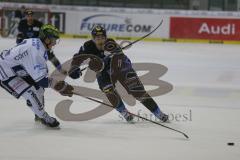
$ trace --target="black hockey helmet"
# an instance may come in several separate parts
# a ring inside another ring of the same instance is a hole
[[[97,36],[102,35],[106,37],[107,35],[106,36],[106,32],[105,28],[100,25],[95,25],[93,28],[91,33],[92,37],[96,37]]]

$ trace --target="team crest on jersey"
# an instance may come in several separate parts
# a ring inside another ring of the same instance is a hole
[[[41,49],[40,48],[40,40],[38,39],[33,38],[32,41],[32,46],[36,47],[37,50]]]

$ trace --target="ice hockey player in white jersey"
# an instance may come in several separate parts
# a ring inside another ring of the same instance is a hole
[[[73,87],[65,82],[52,79],[48,77],[48,70],[47,63],[49,50],[54,46],[59,38],[59,33],[58,29],[51,25],[43,25],[40,30],[39,38],[32,38],[24,40],[16,46],[8,50],[3,51],[0,56],[0,86],[17,98],[22,97],[26,99],[28,105],[43,124],[50,127],[58,127],[59,123],[56,118],[52,117],[45,111],[44,106],[44,88],[53,88],[61,94],[65,96],[73,96]]]

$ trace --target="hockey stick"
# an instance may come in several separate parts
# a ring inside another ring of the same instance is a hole
[[[161,21],[158,25],[158,26],[155,27],[154,30],[153,30],[147,34],[142,37],[140,37],[140,38],[136,40],[121,48],[123,50],[129,47],[130,46],[131,46],[136,43],[142,40],[150,35],[154,32],[162,25],[163,21],[162,19]],[[105,57],[109,57],[113,55],[115,53],[112,53],[108,55]],[[86,67],[80,70],[83,71],[88,68]]]
[[[140,38],[130,43],[122,48],[122,50],[123,50],[132,45],[142,40],[150,35],[154,32],[162,25],[163,21],[162,19],[158,26],[156,26],[156,28],[154,30]],[[109,56],[109,55],[108,54],[108,56]]]
[[[137,115],[128,111],[126,112],[134,116],[142,119],[155,124],[158,125],[159,125],[163,127],[171,130],[182,134],[183,136],[184,134],[184,137],[188,139],[189,138],[188,135],[187,135],[181,131],[175,129],[164,125],[162,124],[151,120],[143,117],[139,115]],[[78,93],[74,92],[72,93],[75,95],[77,95],[90,100],[104,105],[112,108],[116,108],[111,105],[100,101],[89,97],[87,97]]]

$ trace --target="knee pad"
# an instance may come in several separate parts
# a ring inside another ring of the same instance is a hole
[[[126,77],[124,83],[125,88],[129,94],[133,95],[136,99],[140,99],[143,98],[146,93],[145,89],[143,85],[137,75],[136,72],[128,72],[126,75]]]
[[[27,106],[32,107],[34,107],[38,109],[39,110],[43,110],[44,108],[43,94],[39,94],[39,91],[36,90],[34,86],[33,86],[27,90],[23,95],[23,96],[26,100],[27,104]]]

